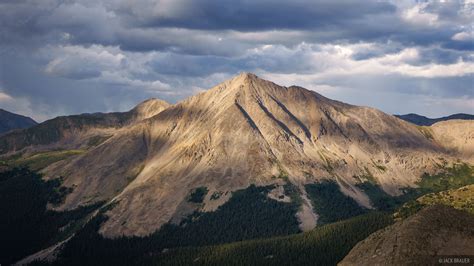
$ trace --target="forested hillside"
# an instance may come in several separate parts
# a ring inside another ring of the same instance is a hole
[[[375,231],[386,226],[392,222],[391,216],[383,213],[373,212],[368,214],[340,222],[319,227],[309,232],[287,236],[239,242],[214,246],[195,247],[199,244],[186,247],[174,247],[162,244],[170,238],[162,238],[156,234],[146,238],[124,238],[113,240],[101,238],[96,232],[102,220],[101,218],[96,219],[85,227],[77,236],[68,243],[62,253],[60,259],[54,264],[83,265],[210,265],[273,265],[277,263],[281,265],[334,265],[343,258],[356,243]],[[209,230],[208,234],[219,233],[214,230]],[[198,240],[191,237],[190,240]],[[241,230],[245,231],[245,226]]]
[[[0,211],[1,215],[0,234],[2,241],[2,252],[0,252],[0,264],[4,265],[8,265],[22,258],[35,252],[48,247],[64,239],[85,222],[85,217],[93,211],[97,206],[86,207],[66,212],[58,212],[47,210],[47,204],[57,204],[61,202],[68,190],[60,186],[60,179],[46,182],[42,180],[40,175],[25,168],[15,168],[10,170],[0,173]]]
[[[283,265],[311,265],[315,264],[333,265],[343,258],[356,243],[378,229],[391,223],[393,211],[403,218],[416,212],[433,198],[438,204],[454,193],[429,194],[416,202],[415,199],[425,194],[453,189],[474,183],[474,169],[466,164],[440,165],[438,173],[433,175],[424,174],[418,183],[418,188],[407,188],[402,196],[393,197],[384,192],[376,183],[365,182],[358,185],[368,195],[374,207],[387,213],[366,209],[358,205],[352,198],[345,196],[334,181],[324,181],[306,185],[305,190],[319,216],[319,226],[309,232],[301,233],[296,215],[300,208],[302,200],[297,187],[288,181],[283,187],[284,194],[291,200],[286,202],[272,199],[267,195],[276,185],[262,187],[252,186],[233,192],[229,200],[213,212],[194,211],[178,224],[170,222],[164,225],[161,229],[146,237],[132,237],[104,238],[99,232],[100,226],[108,219],[106,213],[114,204],[102,208],[98,215],[92,216],[92,212],[101,208],[102,203],[66,212],[56,212],[47,209],[48,204],[55,205],[60,203],[71,190],[61,186],[61,178],[45,182],[38,173],[25,167],[15,167],[24,164],[30,166],[46,165],[49,154],[22,161],[17,158],[11,158],[2,162],[5,168],[0,175],[0,209],[5,218],[0,227],[0,232],[8,244],[0,258],[2,264],[12,263],[69,237],[73,236],[62,248],[58,258],[53,264],[94,265],[112,264],[117,265],[143,264],[172,265],[233,265],[246,264],[271,265],[276,261]],[[207,187],[199,187],[189,193],[187,200],[190,204],[203,204],[203,200],[209,191]],[[456,192],[456,197],[469,191],[463,188]],[[457,200],[459,206],[464,208],[467,201]],[[405,203],[404,208],[397,209]]]

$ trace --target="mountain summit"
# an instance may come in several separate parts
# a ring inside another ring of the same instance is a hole
[[[315,92],[297,86],[283,87],[249,73],[243,73],[206,91],[160,110],[149,106],[155,106],[154,101],[144,103],[135,108],[144,118],[108,130],[109,137],[80,155],[52,164],[43,171],[47,178],[64,177],[63,185],[73,190],[58,209],[73,209],[79,206],[105,201],[113,204],[107,213],[108,219],[101,228],[101,233],[110,237],[122,235],[148,235],[169,222],[178,223],[194,211],[210,212],[227,202],[234,191],[245,188],[253,184],[258,186],[275,185],[272,198],[284,201],[288,199],[283,186],[291,184],[301,199],[301,205],[297,215],[302,230],[313,228],[318,217],[306,195],[304,185],[328,179],[338,185],[339,190],[365,208],[374,207],[358,183],[367,182],[380,186],[387,194],[396,195],[401,193],[400,188],[415,186],[422,173],[433,171],[444,161],[453,161],[461,156],[456,150],[461,142],[450,142],[449,148],[444,146],[437,133],[446,131],[421,128],[372,108],[355,106],[329,99]],[[201,187],[206,191],[200,204],[189,203],[190,195]],[[471,154],[463,153],[463,160],[472,160]]]
[[[133,114],[135,122],[136,121],[140,121],[154,116],[168,107],[169,107],[170,104],[160,99],[155,98],[151,98],[142,102],[129,112]]]
[[[67,197],[63,208],[73,208],[96,201],[113,199],[117,204],[109,213],[110,218],[101,231],[110,236],[121,234],[148,234],[170,220],[179,219],[186,214],[186,196],[195,188],[204,186],[210,191],[205,199],[203,210],[212,210],[226,201],[224,196],[217,202],[210,201],[210,195],[217,193],[231,196],[228,192],[247,187],[251,184],[264,185],[276,183],[283,184],[284,180],[276,177],[284,177],[297,186],[323,179],[331,179],[337,182],[344,193],[354,198],[363,206],[371,207],[367,196],[354,185],[371,172],[376,180],[388,193],[398,194],[398,188],[413,185],[423,170],[433,166],[443,149],[424,135],[414,126],[377,110],[365,107],[357,107],[328,99],[314,92],[298,87],[283,87],[249,73],[243,73],[204,92],[171,106],[149,119],[124,129],[105,143],[74,160],[58,163],[45,171],[52,176],[66,176],[65,185],[74,187],[73,193]],[[309,217],[299,217],[303,221]]]

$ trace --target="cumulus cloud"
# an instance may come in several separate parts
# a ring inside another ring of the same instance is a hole
[[[12,100],[13,98],[7,94],[0,91],[0,102],[6,102]]]
[[[429,3],[427,2],[423,3],[421,3],[417,4],[412,7],[407,9],[402,13],[402,17],[405,21],[418,25],[425,26],[423,25],[434,26],[439,26],[440,21],[439,23],[438,15],[435,13],[431,13],[425,9],[429,6]]]
[[[81,46],[64,46],[49,48],[53,50],[54,58],[45,66],[44,70],[47,74],[74,79],[82,79],[99,77],[103,71],[120,68],[125,57],[120,51],[112,52],[101,46],[94,45],[88,48],[85,48]]]
[[[466,32],[462,31],[464,32],[459,32],[453,35],[451,39],[457,41],[463,41],[474,40],[474,35],[472,31],[470,32]]]
[[[0,99],[0,105],[12,108],[14,100],[22,103],[16,106],[41,119],[61,114],[129,109],[142,100],[152,96],[175,102],[244,71],[251,71],[286,85],[296,84],[320,91],[334,98],[358,104],[375,106],[387,112],[403,113],[415,110],[426,115],[445,115],[456,111],[472,112],[474,64],[472,21],[474,6],[472,1],[322,1],[296,0],[231,1],[149,0],[131,1],[123,0],[93,1],[89,0],[21,0],[0,2]]]

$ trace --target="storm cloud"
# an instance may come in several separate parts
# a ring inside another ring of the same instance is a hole
[[[474,49],[473,18],[474,1],[309,1],[305,0],[291,1],[269,0],[255,1],[237,0],[233,1],[149,0],[134,1],[118,0],[101,1],[83,0],[9,0],[0,2],[0,107],[42,120],[59,115],[87,112],[127,110],[148,97],[156,97],[175,102],[208,88],[243,71],[249,71],[284,85],[299,85],[319,92],[329,97],[355,104],[374,106],[389,113],[404,113],[415,112],[430,116],[439,116],[459,112],[474,113]]]

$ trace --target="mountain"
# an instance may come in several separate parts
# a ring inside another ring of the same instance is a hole
[[[355,106],[329,99],[315,92],[297,86],[283,87],[249,73],[243,73],[206,91],[172,105],[153,98],[124,113],[88,114],[55,118],[28,129],[14,131],[0,137],[0,209],[6,217],[0,228],[0,233],[9,245],[0,258],[0,263],[9,264],[24,258],[27,262],[42,258],[55,260],[56,264],[90,264],[115,265],[130,264],[140,257],[142,261],[175,264],[198,260],[198,265],[213,260],[217,265],[228,250],[235,250],[236,259],[244,261],[254,258],[259,261],[288,256],[286,251],[316,245],[322,250],[330,248],[332,255],[320,259],[321,264],[334,264],[343,258],[356,242],[392,222],[387,215],[376,210],[393,213],[401,206],[424,195],[474,184],[473,121],[463,120],[442,121],[431,126],[417,126],[372,108]],[[262,252],[247,253],[257,245]],[[291,246],[284,246],[286,236],[291,240]]]
[[[474,120],[474,115],[466,114],[462,113],[454,114],[449,116],[438,118],[427,118],[427,117],[412,113],[408,114],[402,115],[394,115],[397,117],[401,119],[420,126],[430,126],[436,123],[441,121],[456,120]]]
[[[155,115],[170,105],[160,99],[149,99],[127,112],[82,114],[78,115],[58,117],[28,128],[6,134],[0,138],[0,154],[20,151],[25,152],[43,150],[66,149],[74,149],[87,148],[95,145],[105,140],[114,134],[120,128],[124,127]]]
[[[422,210],[405,220],[400,221],[371,235],[366,239],[358,243],[342,261],[338,265],[430,265],[439,264],[438,259],[443,258],[457,256],[465,257],[474,255],[474,215],[443,205],[433,205]]]
[[[0,135],[12,130],[19,129],[27,128],[33,126],[37,124],[38,123],[31,118],[24,116],[12,113],[2,109],[0,109]]]
[[[63,176],[63,185],[73,190],[56,210],[70,210],[85,205],[107,201],[113,205],[107,213],[108,219],[101,228],[101,233],[108,237],[123,235],[148,235],[169,222],[178,223],[195,211],[206,213],[224,205],[232,196],[232,192],[254,185],[259,186],[276,185],[269,195],[277,201],[290,201],[284,186],[290,184],[300,199],[297,217],[302,230],[312,229],[318,221],[318,213],[314,213],[314,200],[309,198],[305,185],[329,179],[343,195],[344,208],[373,209],[373,202],[360,184],[368,181],[389,195],[400,195],[404,187],[415,187],[423,173],[438,171],[439,166],[459,160],[472,161],[470,154],[461,155],[450,147],[445,147],[434,129],[430,134],[411,124],[372,108],[355,106],[328,99],[317,93],[297,86],[283,87],[249,73],[244,73],[209,90],[168,107],[151,118],[123,126],[106,141],[77,156],[50,165],[42,171],[48,179]],[[202,202],[195,204],[188,200],[197,191],[202,191]]]

